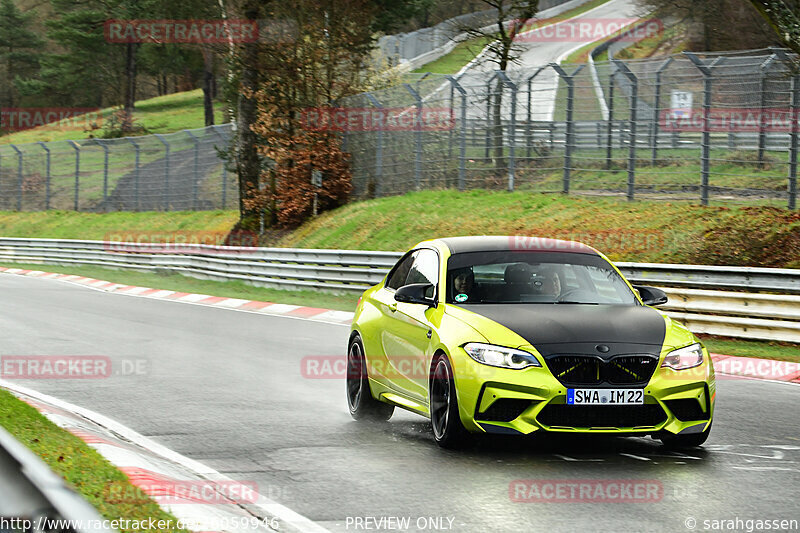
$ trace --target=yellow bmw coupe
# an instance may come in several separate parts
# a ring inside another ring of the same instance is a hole
[[[347,402],[354,419],[388,420],[397,406],[430,418],[435,441],[445,447],[459,446],[476,433],[529,434],[534,432],[587,433],[652,436],[673,447],[699,447],[709,436],[714,412],[715,382],[712,362],[703,344],[684,326],[652,307],[667,302],[664,292],[653,287],[632,286],[601,252],[576,242],[528,237],[458,237],[424,241],[406,253],[379,284],[367,290],[358,302],[347,352]]]

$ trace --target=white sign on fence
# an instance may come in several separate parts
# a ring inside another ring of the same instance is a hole
[[[671,94],[671,108],[673,116],[680,117],[690,115],[693,105],[693,93],[691,92],[673,90]]]

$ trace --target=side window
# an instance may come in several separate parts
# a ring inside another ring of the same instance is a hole
[[[412,252],[405,256],[395,267],[387,281],[385,286],[395,290],[405,285],[406,285],[406,280],[416,252]]]
[[[426,297],[432,298],[435,293],[435,288],[438,284],[439,264],[438,254],[431,250],[422,249],[417,252],[407,278],[406,284],[423,283],[427,283],[433,285],[426,294]]]

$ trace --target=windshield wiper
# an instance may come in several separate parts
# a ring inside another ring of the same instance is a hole
[[[555,304],[571,304],[590,305],[601,305],[597,302],[585,302],[577,301],[559,300],[561,301],[556,301],[552,303]]]

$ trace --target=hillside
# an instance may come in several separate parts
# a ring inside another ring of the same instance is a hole
[[[136,102],[134,117],[136,124],[145,127],[149,133],[170,133],[186,129],[200,128],[204,127],[203,93],[201,89],[175,93]],[[92,131],[77,131],[73,129],[60,130],[56,125],[49,124],[41,127],[0,136],[0,144],[18,144],[42,141],[75,140],[101,136],[102,128]],[[215,123],[222,124],[222,104],[215,102]],[[117,108],[106,108],[101,111],[104,123]]]
[[[593,245],[617,261],[711,264],[800,268],[800,213],[772,207],[704,207],[687,202],[642,200],[630,203],[618,198],[570,196],[521,192],[439,190],[355,202],[326,213],[294,230],[275,230],[261,241],[264,246],[402,251],[424,239],[445,236],[490,234],[528,235],[577,240]],[[111,213],[99,214],[51,211],[47,212],[0,212],[0,235],[8,237],[43,237],[104,240],[118,233],[142,235],[142,240],[172,240],[171,235],[219,235],[232,229],[239,214],[235,211]]]
[[[780,266],[800,268],[800,214],[769,207],[704,207],[684,202],[652,201],[627,202],[623,199],[498,192],[481,190],[462,191],[428,191],[353,203],[325,214],[270,244],[291,247],[391,250],[404,250],[421,240],[434,237],[479,234],[531,235],[579,240],[595,246],[614,260],[647,262]]]

